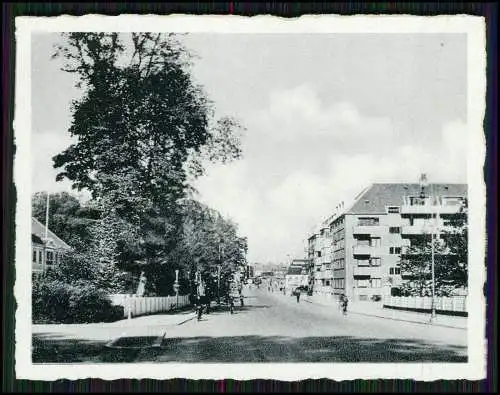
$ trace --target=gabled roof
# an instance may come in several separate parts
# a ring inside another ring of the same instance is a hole
[[[32,243],[35,244],[44,245],[44,243],[42,239],[38,236],[34,234],[32,234]]]
[[[32,235],[32,240],[33,242],[35,237],[40,240],[42,244],[47,244],[44,242],[45,236],[45,226],[36,219],[37,218],[32,217],[32,227],[31,231]],[[53,243],[53,247],[57,249],[71,249],[71,247],[61,239],[48,229],[47,234],[47,238]]]
[[[404,196],[418,196],[421,191],[421,186],[417,183],[410,184],[402,183],[374,183],[362,193],[358,197],[352,206],[345,212],[348,214],[358,214],[385,213],[387,205],[402,206]],[[467,184],[437,184],[429,184],[425,189],[426,193],[431,193],[437,196],[452,196],[467,197]]]

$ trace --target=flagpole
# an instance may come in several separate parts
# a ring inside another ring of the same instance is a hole
[[[47,192],[46,205],[46,212],[45,229],[45,239],[49,238],[48,237],[48,230],[49,212],[49,192]]]

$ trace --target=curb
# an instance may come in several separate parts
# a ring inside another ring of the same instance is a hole
[[[395,318],[379,315],[367,313],[358,312],[354,311],[350,311],[349,314],[355,314],[374,317],[391,320],[396,321],[415,323],[417,324],[424,325],[437,326],[450,328],[462,330],[467,330],[467,326],[466,328],[458,326],[449,325],[437,323],[424,322],[420,321],[405,319]],[[308,303],[314,304],[325,307],[329,307],[328,305],[320,304],[322,303],[315,302],[308,300],[304,300]]]

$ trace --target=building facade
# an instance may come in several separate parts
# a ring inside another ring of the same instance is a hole
[[[396,184],[374,184],[364,190],[354,199],[354,203],[346,209],[341,205],[330,219],[327,232],[322,233],[330,240],[322,239],[321,229],[309,237],[309,257],[314,261],[314,293],[332,293],[338,296],[345,294],[353,301],[378,301],[385,296],[396,294],[403,281],[407,280],[405,273],[401,273],[400,263],[409,247],[419,239],[432,236],[432,227],[435,223],[438,229],[445,230],[462,211],[461,209],[467,197],[467,186],[463,184],[431,184],[424,187],[420,184]],[[328,267],[328,263],[321,260],[323,256],[322,247],[326,243],[330,243],[330,258],[332,276],[326,278],[322,271]],[[326,283],[331,279],[330,288]]]
[[[300,287],[310,288],[312,262],[308,259],[294,259],[289,266],[285,275],[284,284],[284,291],[288,294],[292,293],[295,288]]]
[[[332,218],[328,218],[314,231],[312,233],[308,239],[308,259],[310,259],[312,263],[311,282],[311,287],[314,294],[331,294],[333,283],[332,256],[332,245],[331,230],[329,224]]]
[[[45,227],[45,226],[36,219],[32,217],[32,227],[31,231],[32,235],[32,278],[35,279],[41,274],[45,273],[59,263],[64,254],[72,248],[47,228],[47,233]]]

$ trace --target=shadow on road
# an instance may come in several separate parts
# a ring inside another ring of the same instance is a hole
[[[370,339],[340,336],[336,337],[306,337],[298,338],[275,336],[241,336],[237,337],[217,337],[165,338],[160,348],[150,350],[152,354],[143,356],[148,359],[163,362],[171,361],[180,362],[467,362],[466,347],[435,345],[413,340],[391,339]]]
[[[100,362],[102,353],[107,342],[103,341],[81,339],[69,339],[61,334],[53,333],[49,333],[41,335],[33,335],[32,348],[32,363],[70,363],[83,362],[96,363]]]
[[[135,345],[128,348],[124,342],[121,347],[107,347],[105,342],[85,340],[66,339],[56,334],[47,334],[43,336],[34,335],[33,340],[33,363],[74,363],[83,362],[96,363],[119,362],[226,362],[240,363],[257,362],[408,362],[467,362],[466,347],[428,344],[422,341],[398,339],[370,339],[345,336],[316,337],[251,336],[165,338],[159,347],[152,347],[149,340],[128,338],[126,342]]]

